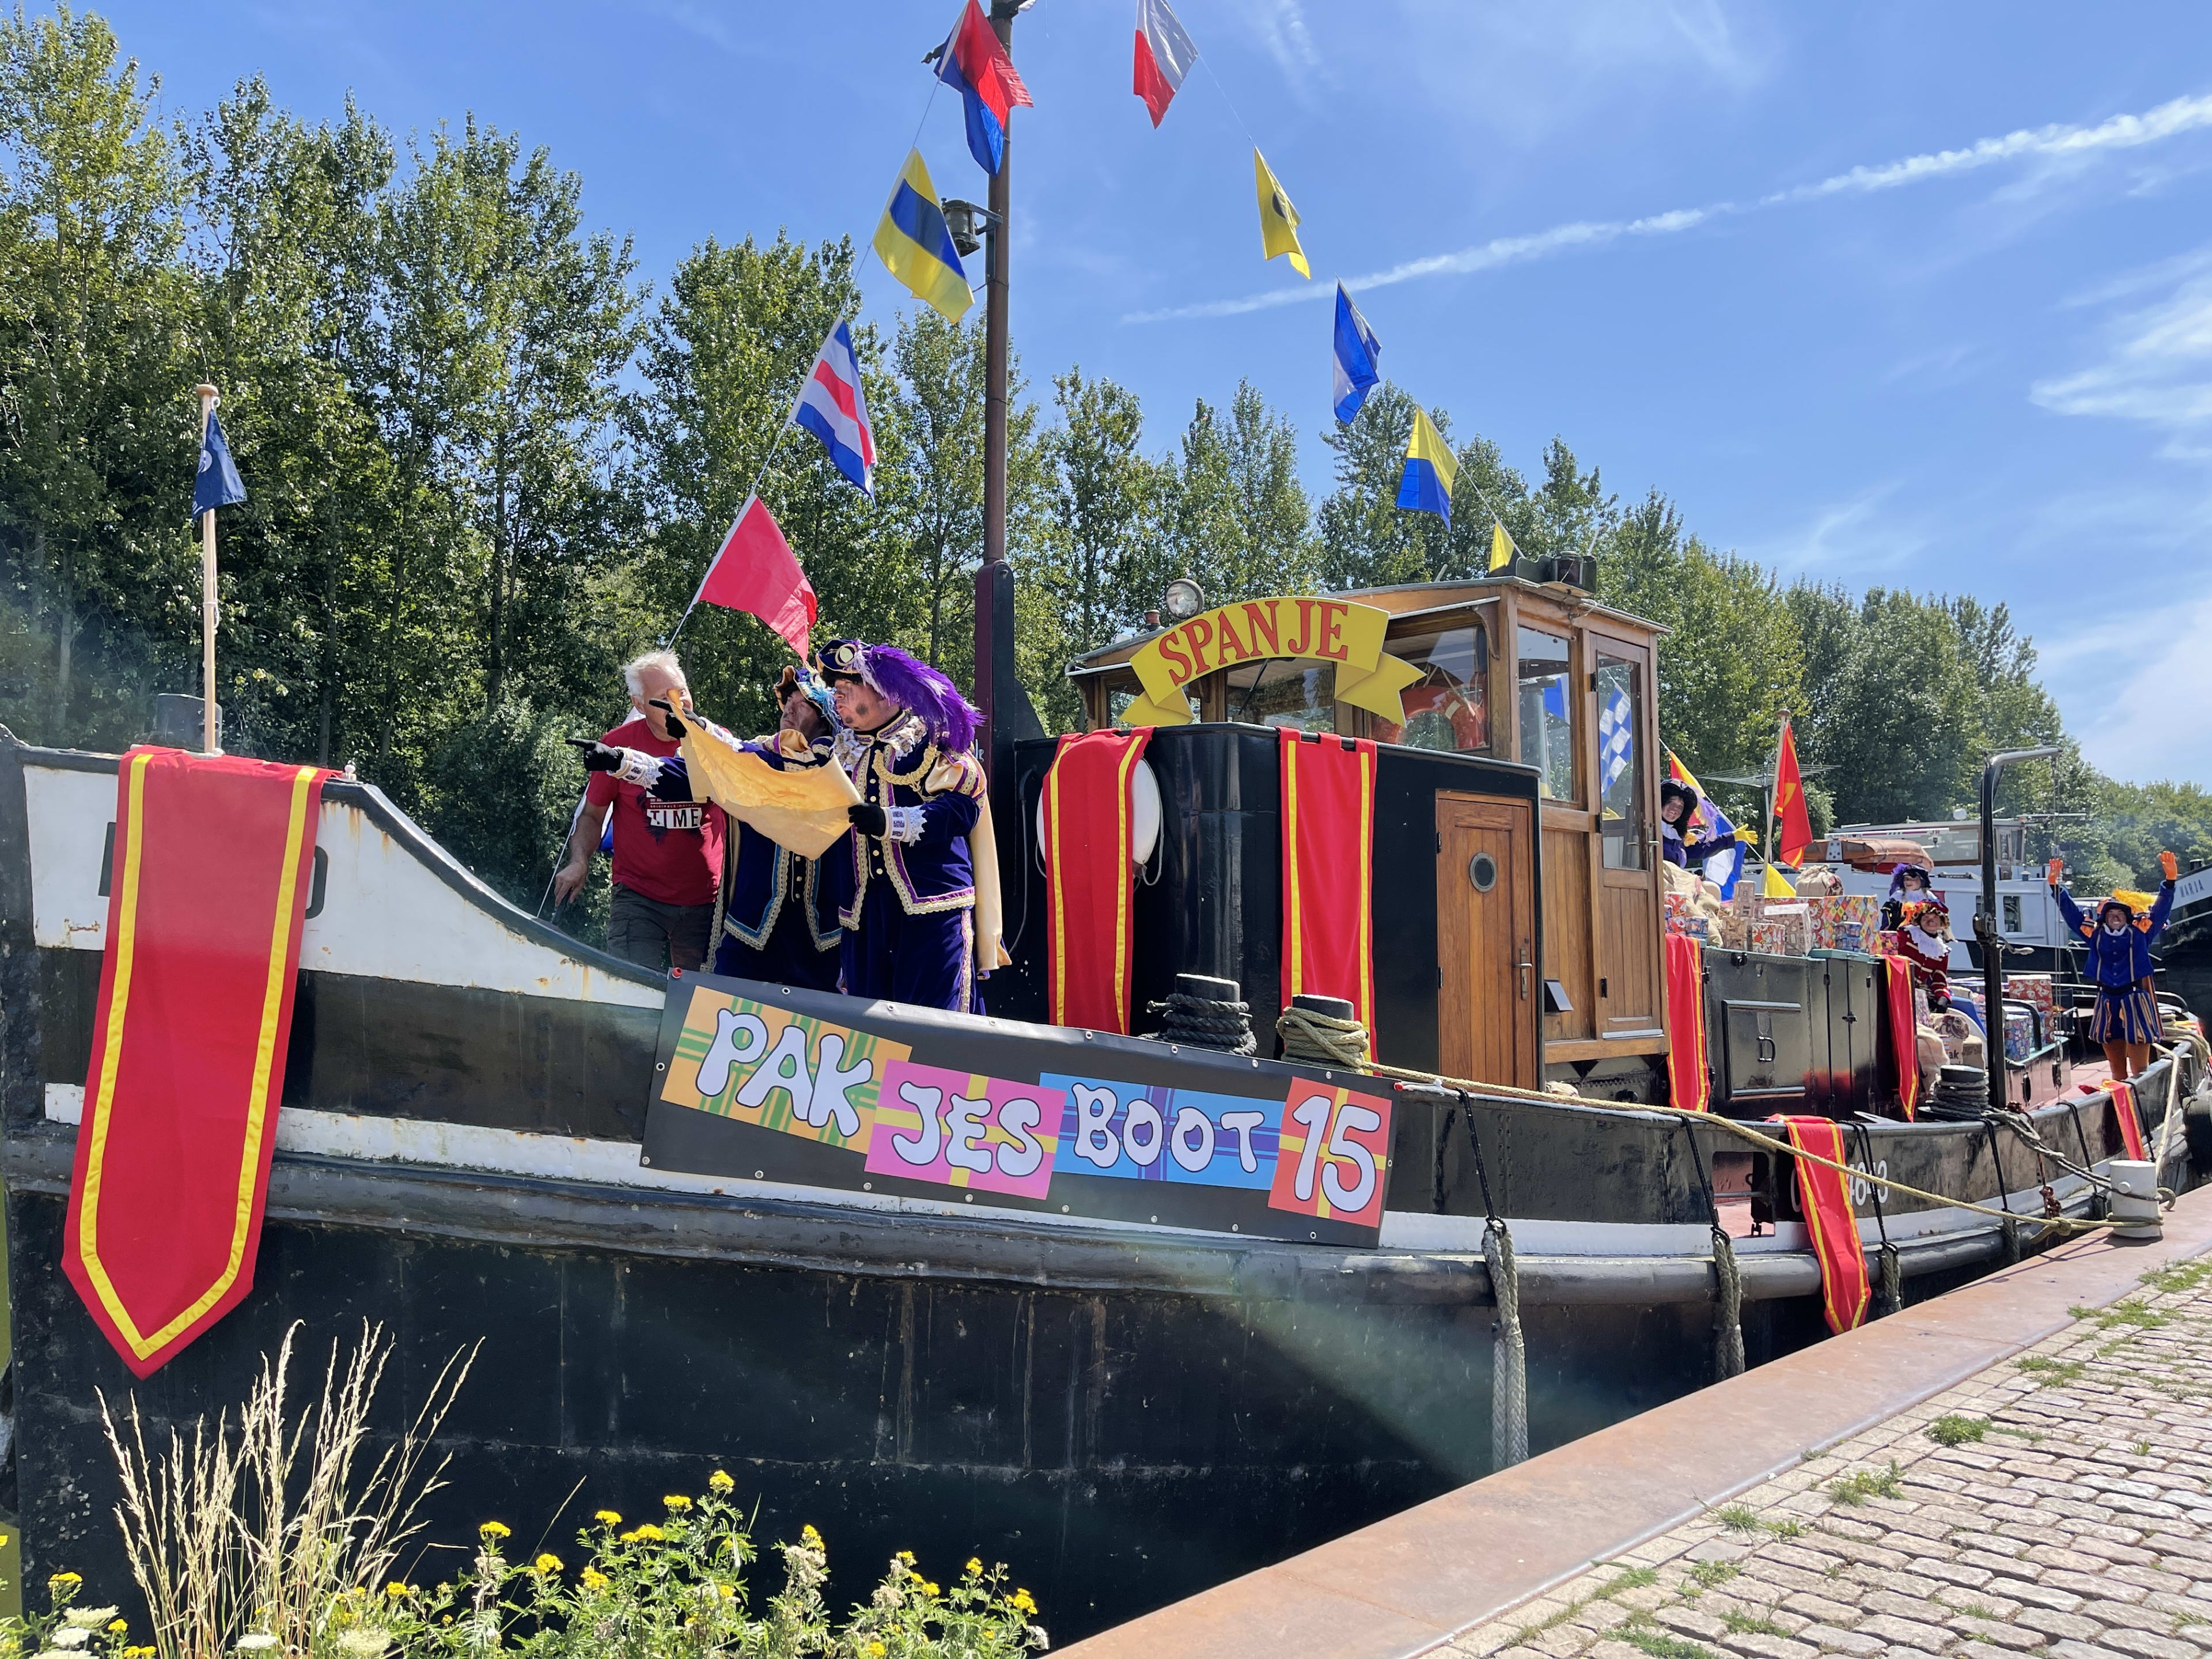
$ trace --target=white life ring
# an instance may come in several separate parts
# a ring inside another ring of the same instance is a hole
[[[1149,860],[1158,845],[1163,818],[1163,799],[1157,775],[1149,763],[1139,758],[1131,777],[1132,819],[1131,846],[1133,865],[1142,866]],[[1036,830],[1038,845],[1048,866],[1049,861],[1043,814],[1043,803],[1041,796],[1036,813]]]

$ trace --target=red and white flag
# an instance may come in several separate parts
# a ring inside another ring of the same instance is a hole
[[[1158,127],[1174,95],[1179,91],[1197,55],[1196,48],[1165,0],[1139,0],[1134,46],[1133,92],[1146,103],[1155,127]]]
[[[784,639],[804,661],[817,610],[817,597],[772,514],[757,496],[749,497],[703,578],[692,605],[702,602],[753,614]]]

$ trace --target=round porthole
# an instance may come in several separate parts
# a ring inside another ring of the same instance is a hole
[[[1471,860],[1468,868],[1469,879],[1477,892],[1489,892],[1496,884],[1498,873],[1498,866],[1493,857],[1486,853],[1478,853]]]

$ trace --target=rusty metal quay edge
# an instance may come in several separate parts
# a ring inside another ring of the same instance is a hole
[[[1063,1651],[1072,1659],[1395,1659],[1420,1654],[1796,1465],[1803,1455],[1875,1425],[2041,1341],[2072,1322],[2069,1309],[2105,1307],[2136,1290],[2143,1272],[2212,1251],[2212,1189],[2198,1189],[2167,1214],[2163,1241],[2133,1246],[2098,1235],[2058,1248],[1943,1296],[1613,1425],[1324,1545],[1074,1644]]]

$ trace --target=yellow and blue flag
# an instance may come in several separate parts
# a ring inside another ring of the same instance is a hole
[[[1401,508],[1436,513],[1449,526],[1450,497],[1456,471],[1455,458],[1425,411],[1417,409],[1396,504]]]
[[[974,297],[920,151],[911,149],[874,237],[872,245],[891,276],[949,321],[957,323],[972,304]]]

